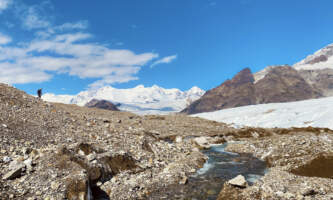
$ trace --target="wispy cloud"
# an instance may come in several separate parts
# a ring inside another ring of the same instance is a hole
[[[12,2],[12,0],[0,0],[0,14],[3,10],[7,9]]]
[[[29,42],[19,43],[21,42],[13,43],[11,37],[0,34],[0,71],[0,82],[12,84],[38,83],[51,80],[54,75],[59,74],[66,74],[72,76],[76,76],[82,79],[89,78],[95,78],[98,80],[90,85],[92,87],[99,87],[107,84],[120,83],[138,79],[137,74],[141,68],[160,56],[156,53],[149,52],[137,53],[127,49],[111,49],[105,45],[93,42],[94,35],[85,31],[88,26],[88,21],[69,22],[55,26],[43,13],[43,6],[36,6],[16,5],[16,14],[20,17],[23,28],[33,33],[36,37]],[[154,65],[158,64],[171,62],[176,57],[170,56],[157,61]]]
[[[66,23],[59,26],[56,26],[55,29],[58,30],[62,31],[66,30],[79,29],[84,29],[88,28],[88,21],[84,20],[80,21],[79,21],[75,23]]]
[[[11,42],[12,40],[10,37],[0,33],[0,45],[7,44]]]
[[[154,62],[152,62],[154,63],[150,65],[151,68],[155,67],[157,65],[162,64],[166,64],[171,62],[177,58],[177,55],[171,55],[173,56],[168,56],[160,59]]]
[[[214,0],[208,0],[209,7],[210,6],[216,6],[217,4],[218,3]]]

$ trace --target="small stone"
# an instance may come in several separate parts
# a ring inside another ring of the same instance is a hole
[[[23,154],[30,154],[32,150],[31,148],[23,148],[22,151]]]
[[[5,124],[3,124],[1,125],[5,128],[9,127]]]
[[[188,182],[188,178],[185,176],[183,176],[179,183],[180,184],[184,185],[185,184]]]
[[[239,187],[244,188],[247,186],[247,183],[244,176],[240,175],[238,175],[238,176],[228,181],[229,184],[235,186]]]
[[[316,194],[317,192],[311,188],[308,187],[306,188],[301,189],[300,193],[304,196],[308,196]]]
[[[177,136],[175,140],[177,144],[178,143],[182,142],[182,140],[183,140],[181,136]]]
[[[256,132],[253,132],[251,133],[252,137],[257,138],[259,138],[260,135]]]
[[[51,183],[51,189],[53,190],[57,190],[59,188],[60,184],[57,182],[55,181]]]
[[[96,155],[92,153],[87,156],[87,160],[90,162],[96,159]]]
[[[208,195],[215,195],[217,192],[215,190],[211,189],[206,192]]]

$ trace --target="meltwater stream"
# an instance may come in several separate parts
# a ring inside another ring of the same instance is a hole
[[[250,185],[254,183],[258,179],[265,174],[267,168],[264,162],[254,157],[250,154],[239,154],[227,152],[224,149],[227,144],[213,146],[209,149],[203,151],[209,158],[202,168],[195,174],[190,177],[188,183],[184,185],[174,185],[158,192],[159,199],[175,199],[198,200],[215,200],[217,197],[224,183],[240,174],[244,176]],[[150,199],[156,199],[155,194]]]

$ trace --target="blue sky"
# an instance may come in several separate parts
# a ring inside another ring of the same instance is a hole
[[[245,67],[250,67],[253,73],[269,65],[286,64],[293,64],[319,49],[333,42],[333,2],[329,0],[197,0],[102,0],[95,1],[81,0],[31,0],[27,1],[17,0],[0,0],[0,82],[5,82],[34,95],[37,88],[43,88],[45,92],[60,94],[74,94],[89,88],[110,85],[117,88],[129,88],[141,84],[147,86],[158,85],[165,88],[178,88],[185,91],[195,85],[205,90],[215,87]]]

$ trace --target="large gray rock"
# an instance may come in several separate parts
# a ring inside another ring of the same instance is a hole
[[[238,176],[228,181],[228,184],[239,187],[244,188],[247,186],[247,182],[244,177],[245,176],[239,175]]]
[[[25,170],[26,165],[24,163],[20,162],[15,162],[14,164],[14,160],[13,162],[11,162],[10,168],[9,166],[10,171],[3,176],[3,180],[10,180],[20,177]]]

